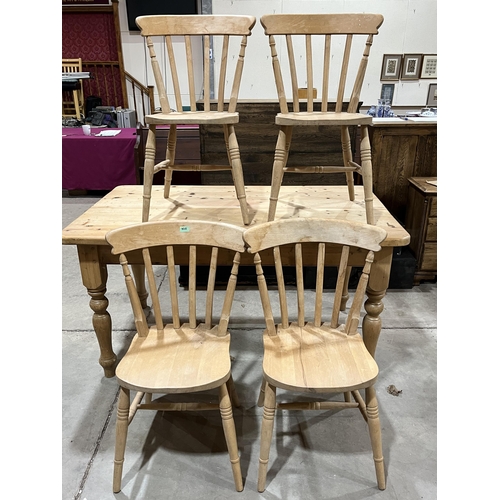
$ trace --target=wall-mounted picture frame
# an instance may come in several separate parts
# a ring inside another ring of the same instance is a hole
[[[426,79],[437,78],[437,54],[424,54],[423,56],[421,73],[420,76],[421,79]]]
[[[401,73],[400,80],[418,80],[420,76],[423,54],[404,54]]]
[[[382,84],[381,90],[380,99],[384,99],[389,102],[390,105],[392,105],[393,99],[394,94],[395,84]]]
[[[437,83],[433,83],[435,84],[429,84],[429,86],[426,105],[428,107],[437,107]]]
[[[380,81],[388,81],[399,80],[399,77],[401,68],[402,58],[403,58],[402,54],[384,54],[383,59]]]

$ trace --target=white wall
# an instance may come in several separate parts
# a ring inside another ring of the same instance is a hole
[[[375,104],[380,95],[381,87],[380,75],[383,55],[411,53],[437,54],[437,0],[212,0],[212,14],[252,14],[258,19],[248,42],[240,98],[245,99],[276,99],[275,85],[270,62],[268,41],[258,20],[261,15],[268,13],[301,13],[354,12],[381,13],[384,17],[384,22],[374,40],[361,96],[364,106]],[[119,8],[124,62],[126,70],[144,84],[154,85],[153,78],[142,37],[138,32],[129,32],[127,28],[126,0],[120,0]],[[386,82],[396,84],[392,106],[406,107],[425,106],[429,84],[438,82],[432,78],[426,80]]]

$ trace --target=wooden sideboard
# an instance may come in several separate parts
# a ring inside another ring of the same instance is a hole
[[[437,177],[413,177],[408,180],[409,185],[408,206],[406,221],[406,228],[411,238],[409,247],[415,255],[417,260],[417,264],[414,280],[415,284],[419,284],[421,280],[432,280],[436,278],[437,274],[437,187],[429,182],[437,181]]]
[[[275,115],[280,112],[279,104],[275,99],[269,100],[238,100],[239,123],[235,127],[243,168],[245,185],[271,185],[274,154],[279,128],[275,123]],[[288,164],[292,166],[297,165],[314,165],[343,164],[339,127],[322,126],[294,127]],[[200,126],[201,161],[206,164],[214,164],[227,163],[227,155],[225,147],[222,126]],[[297,174],[289,173],[284,176],[283,185],[346,185],[345,174],[341,173],[329,174]],[[227,171],[219,172],[202,172],[202,185],[225,185],[232,184],[231,173]],[[352,150],[354,154],[357,129],[352,126],[351,133]],[[321,102],[314,104],[314,111],[320,111]],[[333,111],[336,103],[328,103],[328,109]],[[197,102],[198,109],[203,109],[203,102]],[[306,103],[301,101],[301,106],[305,107]],[[347,109],[347,102],[342,108]],[[211,104],[215,110],[216,103]]]
[[[408,179],[412,177],[437,177],[437,121],[431,122],[416,122],[401,120],[397,121],[389,119],[384,123],[381,119],[375,121],[370,130],[370,137],[372,150],[373,182],[374,193],[388,209],[395,218],[402,223],[405,221],[409,195]]]

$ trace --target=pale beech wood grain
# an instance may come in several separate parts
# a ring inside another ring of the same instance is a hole
[[[266,327],[263,333],[263,379],[258,404],[264,406],[263,410],[258,477],[258,489],[261,493],[265,488],[272,438],[275,410],[340,410],[358,408],[362,416],[367,422],[372,446],[378,489],[385,490],[385,475],[378,407],[374,387],[379,371],[375,360],[358,331],[362,307],[375,254],[383,248],[379,245],[386,237],[386,231],[376,226],[341,220],[297,219],[290,218],[268,222],[246,229],[243,237],[253,255]],[[364,253],[364,265],[347,316],[342,318],[345,323],[339,324],[340,305],[344,291],[344,281],[348,278],[349,257],[355,247]],[[303,248],[307,243],[316,247],[317,276],[313,311],[306,311],[304,296],[303,269]],[[333,301],[324,299],[324,270],[327,247],[332,244],[342,247],[338,277]],[[260,253],[271,247],[276,260],[276,276],[281,316],[279,320],[275,319]],[[307,392],[329,396],[341,394],[345,401],[306,401],[296,400],[282,404],[276,402],[276,388],[297,394]],[[282,271],[282,247],[291,246],[293,251],[288,251],[288,260],[295,260],[296,285],[287,290]],[[291,312],[288,303],[295,291],[297,311]],[[359,389],[365,389],[366,401],[362,400]],[[322,322],[324,315],[333,319]],[[289,323],[290,315],[297,319]]]
[[[237,139],[233,125],[239,123],[239,116],[236,110],[239,90],[241,83],[247,40],[256,21],[254,16],[201,15],[197,16],[185,16],[156,15],[138,17],[136,21],[146,42],[150,58],[161,110],[145,116],[145,122],[149,127],[148,137],[145,150],[143,212],[141,221],[149,221],[151,205],[151,187],[154,174],[165,169],[165,179],[164,198],[170,198],[172,171],[177,170],[211,171],[231,170],[243,222],[248,225],[249,218],[242,167]],[[227,152],[228,163],[224,165],[183,165],[179,168],[175,162],[176,134],[170,134],[165,159],[156,163],[156,125],[170,125],[170,130],[177,125],[219,125],[223,127]],[[203,67],[201,88],[196,88],[195,76],[197,63],[193,53],[194,38],[199,39],[202,46]],[[181,41],[175,41],[179,45],[184,44],[187,79],[182,78],[177,69],[183,66],[177,63],[172,37],[182,35]],[[210,111],[211,89],[211,68],[214,59],[219,65],[219,84],[215,90],[217,106],[215,111]],[[239,42],[239,51],[231,55],[237,58],[233,74],[228,74],[227,70],[230,38],[237,38]],[[165,68],[161,67],[156,52],[155,44],[158,40],[166,46],[168,63]],[[167,94],[168,72],[171,78],[176,110],[171,107]],[[222,36],[221,54],[213,53],[217,44],[212,43],[213,37]],[[197,110],[198,93],[202,92],[203,111]],[[184,111],[183,98],[184,94],[188,94],[189,109]],[[225,108],[225,95],[229,96],[229,103]],[[186,88],[182,86],[183,80],[187,81]]]
[[[353,170],[362,176],[365,193],[366,222],[374,225],[371,151],[366,128],[373,122],[371,116],[357,112],[363,83],[373,39],[383,21],[383,16],[379,14],[271,14],[262,16],[260,21],[269,39],[272,65],[281,113],[276,114],[275,123],[280,126],[276,143],[272,177],[272,188],[269,202],[268,221],[276,218],[276,208],[284,173],[316,173],[345,172],[349,199],[354,201],[354,183]],[[343,165],[299,166],[288,167],[287,162],[290,149],[294,147],[292,140],[292,130],[293,126],[338,126],[341,130],[341,146],[343,153]],[[363,140],[360,165],[353,161],[351,149],[352,143],[348,127],[359,127]],[[322,67],[315,73],[321,73],[321,111],[313,111],[316,97],[316,90],[314,64],[322,60]],[[277,45],[283,35],[286,42],[288,60],[289,82],[284,81],[286,62],[281,63]],[[299,111],[299,95],[303,95],[303,89],[299,87],[299,80],[303,83],[302,77],[306,80],[305,95],[306,111]],[[316,38],[323,39],[322,57],[315,56],[313,43]],[[353,50],[355,37],[363,38],[364,43],[361,51]],[[335,97],[335,112],[327,111],[330,94]],[[333,90],[331,75],[338,73],[338,80]],[[347,112],[342,112],[342,105],[347,98],[348,103]],[[332,62],[341,61],[339,68],[332,69]],[[288,101],[293,102],[292,113],[288,107]],[[355,75],[350,71],[350,67],[356,71]],[[346,84],[352,80],[351,88]],[[343,51],[338,49],[343,43]],[[332,35],[335,39],[332,45]]]
[[[239,254],[245,250],[242,236],[243,228],[223,223],[200,221],[182,222],[172,220],[143,223],[116,229],[107,233],[106,238],[114,254],[118,254],[131,304],[137,331],[127,351],[116,368],[116,377],[121,389],[117,414],[113,492],[120,492],[128,427],[138,410],[184,411],[219,410],[229,455],[236,490],[241,491],[243,487],[235,428],[232,412],[232,404],[239,404],[231,376],[229,321],[240,262]],[[215,270],[218,265],[219,247],[232,254],[232,266],[221,310],[214,313]],[[153,319],[146,316],[127,256],[141,251],[142,261],[150,292]],[[168,273],[166,286],[170,307],[162,308],[161,301],[166,292],[156,290],[163,285],[156,282],[153,251],[159,249],[166,256]],[[205,293],[197,293],[198,246],[209,248],[211,270]],[[153,399],[153,395],[191,394],[218,388],[218,404],[202,402],[194,394],[192,402],[166,401],[161,397]],[[179,293],[177,289],[176,258],[180,253],[188,256],[188,293]],[[188,311],[185,318],[181,316],[182,300],[186,301]],[[130,405],[130,390],[138,392]],[[204,322],[197,314],[205,314]]]

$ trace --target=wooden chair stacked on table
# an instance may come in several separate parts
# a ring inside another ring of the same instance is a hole
[[[247,40],[256,21],[254,16],[224,16],[201,15],[197,16],[142,16],[137,18],[136,22],[145,38],[151,59],[152,67],[162,112],[145,116],[145,122],[149,127],[145,152],[143,221],[147,221],[149,217],[150,204],[153,175],[160,170],[165,170],[165,198],[169,197],[173,170],[231,170],[237,197],[239,201],[244,224],[250,224],[240,153],[234,126],[240,120],[236,108],[242,73]],[[176,126],[185,124],[211,125],[221,125],[223,129],[228,159],[228,165],[175,165]],[[166,92],[165,77],[162,73],[154,45],[154,37],[164,38],[175,99],[175,110],[171,107]],[[184,36],[184,41],[188,88],[182,93],[178,69],[182,64],[177,56],[177,40],[175,51],[172,40],[173,36]],[[156,129],[157,125],[166,125],[170,127],[165,160],[155,165],[156,141]],[[203,46],[203,63],[202,88],[196,88],[195,69],[200,62],[195,60],[193,47],[201,39]],[[221,63],[214,98],[216,102],[215,110],[211,108],[210,81],[211,63],[215,60]],[[230,57],[230,39],[238,38],[240,43],[235,57]],[[182,97],[183,93],[189,96],[189,111],[184,111]],[[197,111],[197,97],[201,92],[203,96],[203,110]],[[215,38],[222,37],[220,56],[214,54],[217,44]],[[228,103],[224,102],[226,86],[231,89]],[[233,71],[229,71],[230,60],[236,61]]]
[[[230,336],[227,330],[241,253],[245,250],[242,237],[243,228],[220,223],[190,221],[188,226],[176,221],[163,221],[140,224],[111,231],[106,236],[114,254],[118,253],[133,310],[137,332],[127,352],[117,366],[116,375],[120,388],[117,416],[113,492],[120,492],[128,427],[138,409],[169,411],[210,410],[219,409],[231,463],[236,490],[241,491],[243,487],[235,428],[232,412],[232,404],[239,406],[231,375],[231,364],[229,352]],[[214,288],[219,248],[234,253],[234,258],[220,317],[213,316]],[[137,259],[136,253],[142,254],[142,263],[145,267],[152,301],[154,324],[148,325],[128,262],[128,258]],[[161,252],[167,257],[170,306],[161,310],[153,263]],[[218,403],[193,403],[165,401],[165,396],[152,400],[152,394],[171,395],[196,393],[218,388]],[[189,252],[189,293],[178,294],[175,270],[175,259],[179,252]],[[210,256],[210,271],[206,293],[197,293],[196,272],[197,256],[204,253]],[[204,322],[197,321],[197,297],[205,297]],[[182,297],[187,303],[187,321],[182,320],[184,312]],[[135,399],[130,404],[130,391],[137,391]],[[164,316],[166,309],[172,312],[168,321]]]
[[[261,23],[269,39],[274,73],[281,113],[276,116],[275,123],[280,127],[275,151],[268,219],[274,220],[281,183],[285,172],[304,173],[314,173],[345,172],[350,200],[355,201],[353,171],[362,174],[367,223],[373,224],[373,201],[371,151],[368,128],[372,121],[371,116],[357,112],[363,82],[373,39],[383,21],[383,16],[378,14],[274,14],[262,16]],[[317,127],[322,126],[339,126],[341,135],[343,165],[333,165],[309,167],[288,167],[287,162],[292,140],[292,131],[295,126]],[[284,36],[289,65],[290,83],[285,86],[277,45]],[[360,127],[361,140],[360,145],[361,166],[353,160],[349,127]],[[315,89],[314,78],[321,73],[317,61],[323,62],[321,81],[321,111],[313,111]],[[302,110],[299,100],[299,83],[306,81],[306,109]],[[349,82],[352,86],[347,111],[341,111]],[[331,73],[338,71],[338,83],[336,92],[331,92]],[[337,97],[334,111],[328,110],[329,95]],[[313,48],[322,50],[322,57],[313,57]],[[355,59],[357,63],[355,76],[349,72]],[[331,62],[341,60],[342,64],[331,68]],[[305,68],[298,66],[301,60],[305,61]],[[361,36],[365,44],[356,43]],[[289,100],[292,107],[289,111]]]
[[[63,81],[62,86],[62,117],[76,117],[79,121],[83,113],[84,101],[83,89],[81,80],[77,79],[75,80],[67,81]],[[62,73],[71,73],[82,72],[82,61],[80,57],[76,59],[62,59]]]
[[[341,410],[347,408],[358,408],[367,422],[372,446],[378,487],[385,490],[385,476],[378,408],[374,385],[378,374],[377,364],[365,346],[362,338],[357,331],[360,318],[360,312],[375,252],[379,250],[386,233],[383,229],[366,224],[322,219],[282,219],[251,227],[244,232],[244,239],[254,257],[266,326],[264,333],[263,385],[259,405],[264,404],[262,424],[258,480],[258,491],[265,491],[274,419],[276,409],[295,410]],[[331,314],[324,320],[322,305],[326,300],[323,289],[326,245],[339,244],[342,249],[335,294],[331,303]],[[341,322],[340,303],[350,255],[361,252],[366,253],[365,264],[347,317]],[[281,317],[279,322],[275,322],[259,252],[272,249],[274,256]],[[292,322],[288,306],[291,295],[287,295],[280,256],[284,253],[295,256],[297,303],[296,320]],[[344,393],[344,401],[276,403],[276,387],[288,391],[333,394]],[[303,269],[306,256],[315,258],[317,268],[315,302],[310,321],[306,321]],[[365,389],[365,399],[360,395],[359,389]]]

